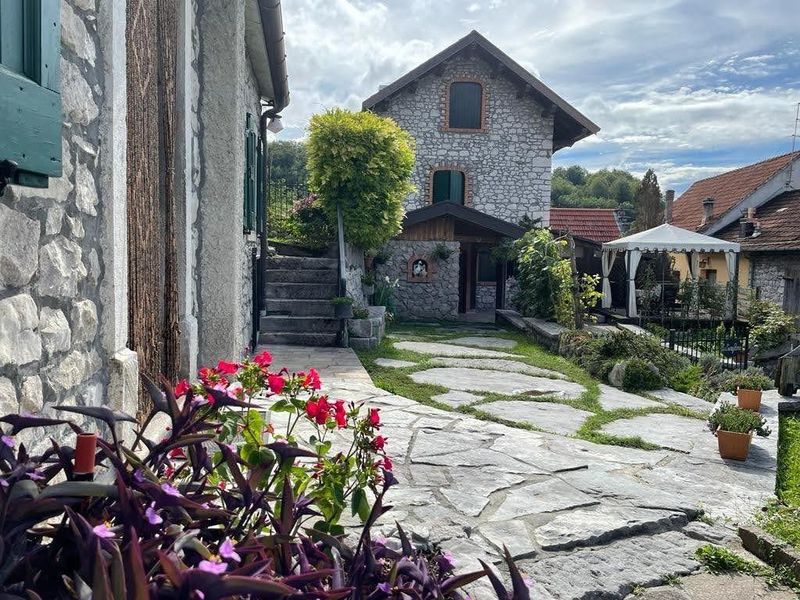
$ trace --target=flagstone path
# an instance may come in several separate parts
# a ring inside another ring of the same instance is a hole
[[[413,379],[436,384],[451,390],[432,399],[454,407],[478,404],[486,393],[515,395],[522,391],[547,393],[548,402],[510,400],[479,404],[476,408],[508,421],[522,421],[545,431],[524,430],[424,405],[375,387],[355,354],[349,349],[271,346],[275,366],[299,371],[312,366],[320,370],[324,390],[332,397],[360,401],[381,409],[383,427],[400,485],[390,490],[387,501],[395,507],[378,523],[383,534],[392,535],[396,519],[417,538],[438,542],[457,557],[460,572],[476,568],[479,558],[500,568],[499,551],[504,543],[533,585],[533,599],[623,598],[638,586],[658,586],[667,575],[686,575],[701,568],[692,556],[695,549],[708,541],[736,546],[731,523],[748,520],[773,492],[777,435],[753,441],[753,460],[743,463],[721,460],[703,420],[667,414],[649,414],[610,422],[603,430],[620,436],[635,435],[664,448],[652,451],[592,443],[570,436],[591,413],[557,402],[580,394],[584,388],[561,375],[514,361],[513,344],[501,337],[481,337],[482,330],[466,333],[456,329],[457,340],[432,342],[393,337],[395,347],[432,357],[437,367],[411,373]],[[645,409],[662,403],[601,385],[599,402],[607,411],[622,408]],[[764,393],[765,417],[776,422],[777,393]],[[484,580],[471,590],[474,598],[495,598]],[[709,411],[711,404],[678,396],[678,400]],[[411,368],[415,363],[406,364],[384,363],[386,367]],[[702,513],[717,521],[714,525],[697,519]],[[664,394],[664,402],[676,401],[674,395]]]

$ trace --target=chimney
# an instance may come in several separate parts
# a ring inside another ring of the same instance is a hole
[[[671,223],[672,219],[672,211],[675,193],[675,190],[667,190],[665,197],[665,223]]]
[[[740,230],[739,235],[740,238],[748,238],[753,234],[754,230],[754,223],[747,218],[742,218],[739,222],[740,226]]]
[[[714,198],[708,196],[703,202],[703,214],[702,225],[706,225],[712,218],[713,214]]]

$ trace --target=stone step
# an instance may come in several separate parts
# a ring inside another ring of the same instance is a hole
[[[328,269],[337,270],[338,260],[331,258],[296,256],[284,256],[278,255],[267,258],[266,265],[267,270],[271,270],[275,269],[282,270],[315,269]]]
[[[333,244],[326,248],[313,250],[280,242],[270,242],[270,246],[275,249],[278,255],[285,256],[318,257],[336,258],[338,256],[336,244]]]
[[[337,295],[338,288],[336,284],[300,283],[279,283],[275,282],[267,285],[267,298],[294,299],[312,299],[329,300]]]
[[[323,318],[333,318],[335,310],[329,299],[298,299],[268,298],[266,304],[266,315],[305,316]]]
[[[337,283],[338,277],[337,271],[332,269],[270,269],[266,274],[268,285],[275,283]]]
[[[339,319],[314,316],[267,315],[262,317],[260,321],[260,332],[267,332],[282,333],[301,332],[336,333],[339,329],[340,323]]]
[[[274,345],[322,346],[334,346],[336,343],[337,333],[315,333],[281,332],[260,332],[258,339],[258,344],[267,346]]]

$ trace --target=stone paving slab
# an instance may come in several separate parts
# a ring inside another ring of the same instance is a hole
[[[663,402],[680,406],[706,414],[712,410],[713,404],[694,396],[668,388],[648,392],[649,395]]]
[[[708,429],[705,422],[698,419],[668,414],[651,414],[611,422],[602,427],[602,432],[621,437],[639,437],[645,441],[670,449],[688,453],[695,451],[711,453],[716,451],[716,439]]]
[[[403,368],[412,367],[416,365],[417,363],[410,361],[387,358],[379,358],[374,361],[376,365],[383,367],[394,368]]]
[[[506,358],[514,355],[508,353],[495,350],[485,349],[434,342],[406,341],[394,342],[394,347],[401,350],[406,350],[428,355],[439,356],[466,357]]]
[[[435,395],[431,397],[432,400],[456,408],[463,405],[469,405],[481,401],[483,397],[469,392],[453,390],[442,394]]]
[[[631,409],[654,408],[663,407],[663,404],[619,389],[606,384],[599,384],[600,395],[599,402],[604,410],[609,411],[620,409]]]
[[[535,377],[519,373],[506,373],[501,371],[455,367],[437,367],[415,372],[411,374],[411,379],[417,383],[440,385],[452,390],[493,392],[498,394],[513,395],[528,393],[539,395],[554,396],[567,399],[574,399],[579,397],[587,390],[582,385],[572,382],[540,377]]]
[[[501,350],[508,350],[512,349],[517,345],[515,341],[509,339],[485,336],[467,336],[446,341],[450,344],[466,346],[471,346]]]
[[[512,421],[526,423],[543,430],[564,435],[572,435],[580,428],[585,420],[594,413],[557,403],[528,401],[498,401],[479,405],[477,409],[495,416]]]
[[[487,369],[499,371],[522,373],[527,375],[560,379],[568,379],[564,374],[548,369],[533,366],[519,361],[507,359],[497,359],[481,358],[475,359],[461,358],[435,357],[430,360],[431,364],[435,366],[452,367],[460,367],[478,369]]]
[[[529,515],[548,513],[594,505],[600,502],[557,479],[549,479],[531,485],[515,489],[509,492],[505,499],[488,519],[492,521],[505,521]]]
[[[765,579],[737,573],[716,575],[708,573],[702,573],[683,577],[677,585],[658,586],[627,596],[625,600],[797,600],[797,594],[784,587],[774,588],[767,585]]]

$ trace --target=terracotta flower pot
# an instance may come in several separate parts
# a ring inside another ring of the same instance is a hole
[[[716,433],[718,440],[719,455],[723,458],[743,461],[747,459],[748,453],[752,438],[752,433],[747,434],[718,430]]]
[[[95,458],[97,441],[97,437],[96,433],[81,433],[77,435],[74,457],[74,473],[76,476],[80,475],[84,476],[93,474],[95,469]]]
[[[740,388],[737,390],[738,406],[741,408],[759,413],[763,391]]]

